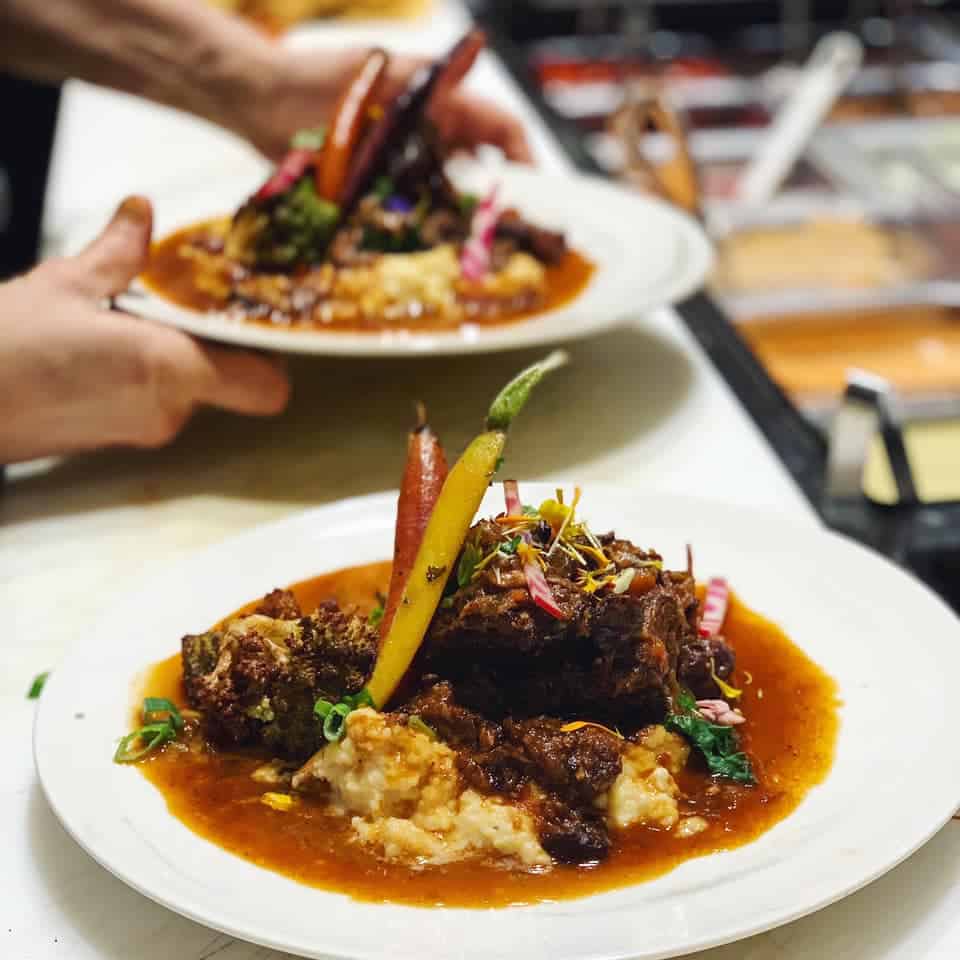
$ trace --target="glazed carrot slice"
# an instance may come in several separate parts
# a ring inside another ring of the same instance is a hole
[[[447,461],[440,441],[427,422],[425,408],[418,405],[418,423],[408,435],[407,456],[397,509],[392,574],[381,629],[381,637],[387,635],[429,520],[448,472]]]
[[[317,193],[330,202],[338,204],[346,181],[350,161],[358,143],[389,63],[389,57],[383,49],[374,49],[367,57],[342,95],[334,112],[329,134],[320,152],[315,173]]]
[[[502,389],[489,408],[484,431],[473,440],[449,472],[429,519],[391,624],[383,639],[374,670],[366,689],[376,708],[383,708],[407,671],[423,640],[474,517],[495,473],[506,443],[508,430],[534,388],[548,373],[567,361],[564,351],[556,351],[544,360],[524,370]]]

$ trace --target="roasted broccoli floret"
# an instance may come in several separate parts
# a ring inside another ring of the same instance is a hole
[[[278,757],[304,760],[324,743],[321,724],[312,711],[318,697],[335,701],[362,688],[372,669],[378,646],[378,631],[361,617],[344,613],[333,602],[321,606],[314,614],[298,619],[277,619],[259,614],[236,618],[217,631],[183,637],[182,646],[184,683],[189,704],[203,713],[206,734],[212,742],[226,746],[262,745]]]

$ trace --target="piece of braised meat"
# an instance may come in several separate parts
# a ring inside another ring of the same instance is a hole
[[[332,602],[321,605],[313,614],[294,619],[295,599],[279,590],[266,597],[260,607],[280,616],[256,614],[231,620],[220,630],[182,638],[183,675],[188,704],[203,713],[205,733],[212,742],[226,746],[262,745],[279,758],[306,759],[325,742],[312,708],[319,696],[335,701],[362,688],[372,670],[378,647],[378,631],[361,617],[343,612]]]
[[[400,710],[421,717],[457,754],[458,770],[465,783],[483,793],[522,797],[537,819],[541,843],[550,855],[561,862],[586,863],[604,859],[609,845],[607,828],[595,804],[596,798],[608,790],[621,772],[623,741],[610,732],[591,725],[565,731],[560,720],[542,716],[519,721],[508,718],[501,724],[489,720],[457,703],[451,683],[437,680]]]
[[[733,673],[736,661],[734,652],[721,637],[699,637],[686,644],[681,648],[677,669],[678,682],[692,692],[697,699],[724,699],[724,695],[714,677],[727,681]]]
[[[535,226],[526,221],[516,209],[506,209],[501,215],[497,223],[494,236],[496,241],[507,241],[513,245],[516,250],[527,252],[545,264],[556,265],[562,260],[568,250],[564,234]]]
[[[696,641],[697,603],[692,575],[659,570],[660,555],[641,550],[628,541],[606,538],[603,549],[618,570],[637,570],[629,590],[618,595],[608,589],[588,594],[582,587],[576,563],[559,549],[547,558],[546,579],[565,616],[561,621],[537,606],[530,595],[518,556],[499,554],[466,586],[452,594],[434,617],[416,666],[423,673],[432,673],[452,681],[462,704],[494,719],[546,715],[596,720],[629,732],[664,718],[676,686],[676,669],[682,648]],[[483,520],[472,529],[469,542],[484,556],[503,538],[498,523]]]

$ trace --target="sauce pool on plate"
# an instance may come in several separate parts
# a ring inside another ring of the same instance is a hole
[[[594,264],[575,250],[568,249],[558,264],[544,266],[545,281],[543,294],[532,303],[521,297],[515,302],[478,299],[460,323],[426,309],[418,312],[415,318],[386,318],[361,314],[354,316],[337,314],[317,320],[316,315],[293,317],[282,312],[247,309],[213,292],[204,280],[204,273],[210,271],[202,254],[190,256],[184,252],[191,248],[201,250],[214,225],[202,222],[170,234],[153,245],[148,266],[141,279],[148,289],[179,306],[199,312],[228,311],[244,322],[309,329],[375,333],[386,330],[445,331],[455,330],[460,326],[491,326],[516,322],[557,309],[571,302],[585,290],[595,271]]]

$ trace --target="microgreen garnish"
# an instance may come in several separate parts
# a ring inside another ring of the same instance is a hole
[[[115,763],[131,763],[136,762],[176,738],[184,727],[183,717],[175,704],[165,698],[148,697],[144,699],[142,710],[143,726],[120,739],[113,758]]]
[[[499,544],[499,552],[508,556],[516,553],[518,547],[522,541],[522,537],[520,535],[516,535],[506,542]]]
[[[480,551],[476,545],[471,542],[467,542],[464,547],[459,560],[457,570],[457,582],[460,589],[468,586],[472,579],[476,568],[482,558]]]
[[[38,674],[35,678],[31,685],[27,694],[27,699],[37,699],[41,694],[49,675],[49,671]]]
[[[368,623],[374,627],[379,626],[382,621],[385,614],[385,609],[382,604],[378,604],[370,613],[368,617]]]
[[[749,757],[740,750],[739,738],[732,727],[711,723],[700,714],[695,698],[688,690],[681,690],[676,699],[677,711],[668,715],[664,722],[666,728],[684,736],[700,751],[711,774],[749,785],[755,784],[755,780]]]

